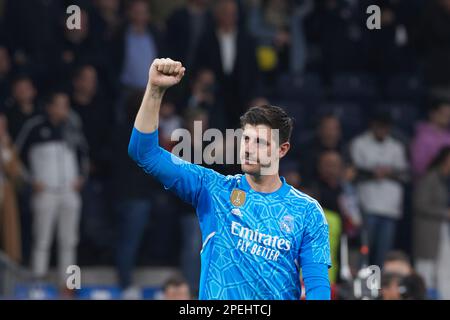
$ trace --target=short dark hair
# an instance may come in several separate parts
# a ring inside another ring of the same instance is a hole
[[[59,89],[55,89],[47,94],[43,100],[45,108],[46,107],[48,107],[53,104],[53,103],[55,99],[58,95],[64,95],[68,97],[69,97],[69,93],[64,90]]]
[[[11,83],[11,87],[13,87],[15,86],[20,82],[24,81],[28,81],[32,83],[34,87],[33,79],[27,74],[18,74],[12,79]]]
[[[410,260],[407,254],[402,251],[396,250],[395,251],[391,251],[387,253],[384,262],[402,261],[406,263],[410,264]]]
[[[428,114],[430,114],[438,110],[445,105],[450,105],[450,99],[444,98],[446,97],[433,96],[429,98],[428,103]]]
[[[163,286],[163,290],[166,291],[167,289],[168,288],[172,286],[177,287],[179,287],[183,285],[187,285],[189,286],[187,281],[181,276],[180,275],[176,275],[169,278],[164,282]]]
[[[376,125],[387,126],[391,126],[392,124],[392,117],[390,113],[385,111],[378,111],[373,114],[371,118],[371,123]]]
[[[240,119],[241,127],[244,128],[246,124],[255,125],[266,125],[273,129],[278,129],[279,133],[280,143],[284,143],[289,141],[292,133],[293,127],[293,118],[289,117],[287,113],[281,108],[277,106],[267,105],[263,105],[261,106],[253,107],[248,110]]]

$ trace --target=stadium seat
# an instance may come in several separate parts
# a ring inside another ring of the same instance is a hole
[[[303,103],[315,103],[322,100],[325,95],[325,91],[321,79],[318,74],[312,73],[301,75],[292,75],[288,74],[280,76],[280,77],[277,83],[277,92],[280,99],[285,100],[285,99],[296,100]]]
[[[348,138],[352,137],[358,133],[365,129],[367,122],[366,116],[362,109],[361,105],[353,102],[329,102],[322,104],[312,110],[311,114],[313,117],[312,121],[316,122],[323,116],[327,114],[331,114],[335,115],[340,119],[343,130],[344,136]]]
[[[409,103],[403,102],[385,102],[377,104],[373,110],[375,112],[385,112],[390,114],[395,126],[396,126],[408,134],[412,133],[416,122],[419,118],[420,113],[417,105]]]
[[[419,102],[423,100],[425,95],[425,88],[421,78],[414,74],[399,74],[393,76],[387,80],[385,89],[385,93],[386,97],[390,100],[401,101]]]
[[[379,91],[374,77],[369,74],[363,73],[341,73],[333,76],[331,82],[331,95],[334,100],[352,101],[353,102],[366,103],[377,99]]]

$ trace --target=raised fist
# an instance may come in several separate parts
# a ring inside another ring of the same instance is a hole
[[[149,71],[149,81],[151,86],[164,90],[180,82],[185,73],[185,69],[179,61],[175,61],[166,57],[165,59],[155,59],[152,64]]]

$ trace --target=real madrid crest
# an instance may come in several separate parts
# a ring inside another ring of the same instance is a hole
[[[234,189],[231,194],[231,195],[230,199],[232,204],[237,207],[244,205],[246,198],[246,193],[243,191],[239,189]]]
[[[280,228],[287,233],[292,233],[294,230],[294,217],[290,215],[287,215],[283,217],[280,222]]]

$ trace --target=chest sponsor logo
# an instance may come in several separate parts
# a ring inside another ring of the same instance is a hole
[[[278,236],[274,236],[242,226],[239,222],[233,221],[231,224],[231,234],[238,238],[236,248],[244,252],[254,255],[262,257],[268,260],[277,261],[282,251],[290,251],[292,246],[290,241]]]

